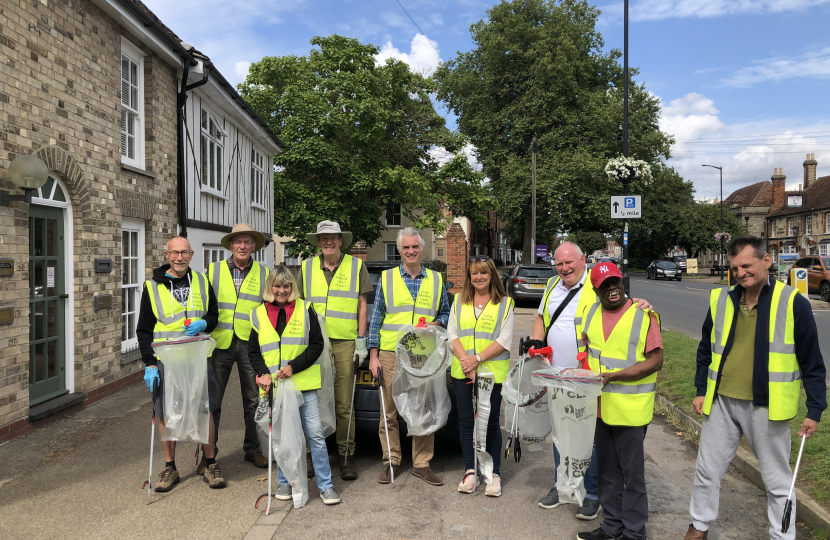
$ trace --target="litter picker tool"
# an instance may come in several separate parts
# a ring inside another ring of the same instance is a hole
[[[478,452],[476,447],[478,439],[478,385],[476,381],[475,371],[472,372],[472,382],[467,384],[473,384],[474,386],[473,398],[474,420],[474,433],[473,437],[474,443],[474,479],[473,492],[479,486],[478,475]]]
[[[520,338],[519,347],[520,354],[519,363],[519,377],[517,387],[517,397],[514,409],[511,427],[505,450],[505,459],[508,459],[511,449],[513,450],[515,462],[519,464],[521,457],[521,449],[518,431],[518,419],[519,403],[521,396],[521,381],[523,373],[524,362],[526,354],[524,348],[524,340]]]
[[[793,479],[784,510],[782,521],[782,533],[786,533],[789,529],[791,518],[794,488],[803,452],[806,439],[806,434],[803,435],[795,468],[793,475]]]
[[[390,475],[391,483],[394,483],[394,471],[393,464],[391,460],[391,449],[388,432],[388,425],[385,412],[385,399],[383,387],[383,382],[382,367],[378,365],[377,374],[377,379],[379,382],[379,388],[382,406],[381,407],[380,414],[383,420],[385,431],[385,436],[387,444],[388,463],[390,471]]]
[[[263,498],[266,497],[268,501],[265,512],[265,516],[269,515],[271,500],[272,502],[272,471],[273,455],[272,432],[273,408],[273,390],[274,384],[272,382],[268,390],[268,413],[269,417],[268,428],[268,492],[260,496],[255,503],[255,508],[257,508]]]
[[[155,428],[156,410],[155,410],[157,386],[158,384],[156,380],[153,380],[152,397],[153,409],[151,425],[151,442],[150,446],[149,469],[148,480],[144,482],[142,489],[147,489],[147,505],[150,501],[150,494],[152,491],[152,476],[153,452]]]
[[[344,456],[344,464],[348,463],[350,456],[350,447],[349,443],[350,439],[350,433],[353,414],[354,406],[354,396],[359,373],[358,369],[360,362],[360,357],[356,353],[354,358],[355,364],[355,376],[353,381],[353,385],[351,397],[351,402],[346,441],[346,450]]]

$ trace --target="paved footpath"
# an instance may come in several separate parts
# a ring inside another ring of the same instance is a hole
[[[496,499],[484,497],[482,488],[474,495],[461,495],[455,490],[464,470],[457,442],[437,441],[433,467],[446,484],[435,488],[412,476],[409,448],[405,443],[403,471],[393,486],[377,484],[381,453],[377,437],[369,435],[358,440],[357,464],[361,477],[347,484],[335,476],[334,485],[344,502],[334,507],[324,507],[312,479],[308,506],[298,511],[276,504],[276,513],[266,519],[253,505],[265,488],[266,472],[243,461],[241,405],[238,382],[233,374],[224,409],[219,460],[229,487],[212,491],[195,473],[194,444],[180,444],[177,464],[183,481],[168,494],[153,494],[149,507],[141,484],[146,479],[151,411],[149,393],[141,383],[75,414],[0,447],[0,540],[60,538],[89,540],[117,538],[160,539],[265,539],[289,536],[293,539],[478,539],[575,538],[577,532],[597,526],[574,519],[574,505],[543,511],[535,502],[551,488],[553,459],[550,446],[539,452],[525,452],[521,463],[502,463],[503,497]],[[646,441],[646,464],[651,516],[648,536],[653,539],[682,539],[689,522],[688,513],[696,448],[658,417],[649,429]],[[758,540],[766,537],[765,494],[734,470],[729,472],[723,486],[720,521],[709,537],[713,540]],[[516,328],[530,328],[532,309],[520,308]],[[164,463],[157,436],[154,469],[157,475]],[[798,539],[813,540],[809,532],[799,526]]]

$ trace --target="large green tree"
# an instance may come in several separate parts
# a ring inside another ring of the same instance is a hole
[[[545,238],[570,230],[613,232],[616,226],[609,218],[608,196],[622,191],[618,184],[609,180],[603,170],[609,158],[622,154],[623,72],[618,60],[621,55],[618,50],[604,51],[602,38],[595,26],[599,11],[584,1],[515,0],[498,4],[488,11],[488,17],[471,26],[474,48],[448,61],[437,70],[438,95],[458,117],[458,127],[477,149],[477,156],[490,180],[500,214],[510,223],[509,233],[513,239],[524,239],[524,251],[529,257],[531,201],[531,144],[535,136],[540,148],[537,158],[537,238]],[[659,101],[645,91],[644,85],[630,83],[629,122],[630,157],[654,163],[668,156],[671,139],[658,129]]]
[[[483,219],[481,211],[489,201],[482,174],[472,169],[460,151],[464,139],[447,128],[444,119],[437,114],[429,97],[435,90],[435,82],[409,70],[405,63],[391,59],[381,66],[376,63],[377,48],[346,37],[335,35],[311,39],[312,49],[308,56],[266,57],[252,64],[245,82],[239,85],[239,91],[285,143],[285,150],[274,159],[280,171],[274,175],[275,199],[275,233],[296,238],[292,251],[307,255],[312,251],[303,233],[314,230],[319,220],[327,219],[339,222],[344,230],[352,230],[356,239],[372,244],[383,233],[382,213],[389,203],[398,202],[417,227],[430,227],[440,233],[447,225],[445,210],[479,221]],[[434,157],[436,148],[450,151],[450,161],[439,163]]]
[[[688,208],[682,224],[678,229],[677,238],[677,244],[685,249],[689,257],[698,257],[703,250],[709,249],[719,252],[722,243],[715,239],[715,234],[722,231],[728,232],[733,238],[744,233],[744,228],[732,212],[727,208],[722,209],[719,204],[701,203],[695,203]],[[725,251],[728,241],[724,240],[723,245]],[[723,221],[723,226],[721,229],[721,214]]]

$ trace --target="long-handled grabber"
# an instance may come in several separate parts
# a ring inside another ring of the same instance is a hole
[[[387,445],[388,463],[390,470],[390,475],[391,483],[394,483],[394,471],[393,464],[391,460],[391,449],[388,432],[388,425],[385,412],[385,399],[383,387],[383,382],[382,367],[378,365],[377,374],[377,378],[379,382],[379,388],[381,399],[381,407],[380,414],[383,419],[385,435]]]
[[[268,424],[268,492],[259,496],[255,504],[255,508],[257,508],[263,498],[266,497],[268,501],[265,512],[265,516],[269,515],[271,501],[272,499],[272,471],[273,455],[272,432],[273,406],[273,381],[268,390],[268,413],[269,417]]]
[[[785,502],[785,507],[782,520],[782,533],[787,533],[790,524],[792,509],[792,499],[796,480],[803,452],[806,439],[806,434],[802,436],[802,440],[795,468],[793,475],[793,479],[786,503]]]
[[[350,432],[354,407],[354,397],[356,388],[356,384],[359,376],[358,368],[360,363],[360,357],[356,353],[354,358],[355,364],[355,375],[353,383],[353,387],[351,397],[351,402],[346,441],[346,450],[344,456],[344,465],[350,460]]]
[[[473,399],[474,425],[474,431],[473,435],[474,443],[474,480],[473,491],[475,491],[479,485],[478,478],[478,422],[477,417],[478,409],[477,411],[478,397],[478,384],[476,378],[476,372],[473,370],[472,377],[472,382],[467,384],[474,384]]]
[[[151,425],[151,442],[150,446],[149,469],[148,480],[144,482],[142,489],[147,489],[147,505],[150,501],[150,494],[152,491],[152,476],[153,454],[155,427],[156,413],[155,406],[157,386],[157,381],[153,379],[152,397],[153,409]]]
[[[525,360],[528,358],[524,355],[519,358],[519,372],[518,381],[516,387],[516,400],[510,436],[508,440],[508,445],[505,452],[505,460],[509,457],[511,446],[513,450],[514,458],[516,463],[520,462],[522,454],[518,424],[518,413],[521,403],[521,385]],[[520,349],[521,351],[521,342]]]

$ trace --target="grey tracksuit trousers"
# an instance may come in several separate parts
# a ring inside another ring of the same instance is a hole
[[[714,400],[709,416],[704,418],[696,467],[696,472],[690,507],[693,526],[699,531],[707,531],[718,515],[720,485],[724,475],[737,449],[742,434],[759,461],[762,478],[766,487],[768,499],[767,510],[770,523],[769,533],[772,540],[795,540],[795,504],[793,504],[792,524],[786,534],[781,534],[781,521],[792,478],[789,462],[791,445],[789,421],[769,421],[767,408],[753,405],[751,401],[731,398],[718,395]]]

